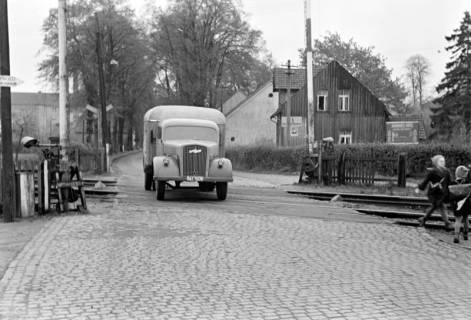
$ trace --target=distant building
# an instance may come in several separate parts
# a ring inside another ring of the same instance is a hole
[[[13,137],[14,141],[19,141],[20,136],[32,136],[36,138],[42,143],[49,143],[49,138],[59,136],[59,95],[56,93],[43,93],[11,92],[12,118],[12,123]]]
[[[240,90],[233,95],[226,101],[223,103],[222,108],[222,112],[223,114],[227,114],[240,104],[243,101],[248,97],[243,93]]]
[[[336,61],[332,61],[326,67],[313,71],[314,121],[314,135],[317,140],[321,138],[332,137],[336,143],[386,142],[386,123],[389,113],[384,103],[379,100],[370,90],[361,83]],[[286,119],[286,101],[282,97],[286,97],[287,87],[287,78],[286,69],[280,69],[274,71],[273,91],[280,92],[279,108],[272,116],[277,122],[277,146],[296,146],[305,144],[307,104],[306,86],[301,74],[305,74],[304,70],[296,71],[291,82],[291,105],[292,129],[287,141],[285,141]]]
[[[270,116],[276,109],[278,105],[278,93],[274,93],[272,82],[268,82],[251,95],[242,101],[225,114],[226,118],[226,147],[241,145],[247,146],[250,145],[275,145],[276,141],[276,124],[270,120]]]
[[[20,136],[32,136],[38,139],[42,143],[50,143],[50,138],[59,137],[59,93],[25,92],[11,92],[12,118],[12,123],[13,137],[14,141],[19,141]],[[83,113],[76,108],[71,108],[70,115],[70,130],[69,137],[71,143],[85,143],[84,138],[85,123],[83,120]]]

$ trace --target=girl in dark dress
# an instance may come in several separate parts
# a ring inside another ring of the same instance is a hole
[[[431,204],[431,205],[426,211],[424,217],[419,218],[419,226],[425,226],[426,220],[430,218],[431,214],[437,209],[440,213],[443,221],[444,221],[446,229],[451,229],[451,225],[448,219],[447,212],[446,214],[444,203],[448,199],[449,191],[448,187],[451,182],[451,175],[449,170],[445,166],[445,158],[441,155],[436,155],[430,159],[432,160],[433,167],[427,169],[427,175],[423,181],[418,186],[419,190],[427,190],[427,196]]]

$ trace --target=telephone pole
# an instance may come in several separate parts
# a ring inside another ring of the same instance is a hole
[[[314,106],[313,99],[314,101],[313,92],[313,67],[312,46],[311,23],[311,0],[305,0],[304,5],[305,16],[306,52],[306,82],[307,100],[308,104],[307,108],[306,127],[306,145],[308,153],[311,154],[313,153],[313,147],[315,139],[314,132]]]
[[[15,179],[12,144],[12,132],[11,109],[11,94],[10,87],[1,87],[0,94],[1,120],[2,158],[2,174],[1,178],[2,188],[3,216],[4,222],[13,222],[16,214],[15,187],[14,183]],[[10,75],[9,43],[8,24],[8,11],[7,0],[0,0],[0,75]]]
[[[287,100],[286,117],[287,125],[287,129],[285,133],[285,146],[289,146],[289,138],[291,135],[291,88],[292,84],[291,77],[294,72],[291,69],[291,62],[289,59],[287,65],[288,69],[286,73],[288,78]]]
[[[63,160],[67,160],[67,152],[69,145],[69,115],[67,106],[68,84],[67,85],[68,79],[66,63],[66,56],[67,52],[66,45],[66,0],[58,0],[58,35],[59,57],[59,133],[60,145],[62,146]]]
[[[104,168],[103,172],[107,172],[107,158],[108,130],[107,125],[106,102],[106,98],[104,78],[103,63],[102,50],[102,45],[101,30],[100,30],[98,14],[99,13],[95,12],[96,26],[96,50],[98,67],[99,85],[100,99],[101,105],[98,112],[98,129],[99,137],[101,132],[102,146],[102,150],[104,155],[102,168]]]

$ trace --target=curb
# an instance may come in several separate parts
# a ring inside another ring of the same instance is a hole
[[[132,151],[127,151],[122,153],[114,154],[110,156],[110,162],[112,166],[113,162],[126,156],[131,155],[136,153],[140,153],[143,151],[141,150],[130,150]]]

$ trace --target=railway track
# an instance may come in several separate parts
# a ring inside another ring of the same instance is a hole
[[[299,191],[287,191],[291,194],[303,195],[308,197],[312,199],[319,200],[330,201],[335,197],[340,195],[341,201],[354,203],[358,203],[376,205],[396,206],[402,208],[407,207],[414,208],[418,208],[420,209],[425,208],[430,204],[426,198],[406,197],[379,195],[354,194],[352,193],[337,193],[321,192]]]
[[[305,196],[312,199],[323,201],[329,201],[333,200],[359,204],[364,204],[365,208],[359,208],[354,210],[366,214],[375,215],[391,219],[393,219],[396,224],[410,226],[418,226],[418,218],[423,216],[424,209],[430,205],[426,198],[407,197],[380,195],[371,195],[347,193],[314,192],[306,191],[293,191],[291,190],[287,193]],[[440,217],[434,214],[426,224],[427,227],[435,229],[445,229]],[[450,221],[454,222],[454,217],[450,216]]]
[[[85,193],[86,195],[99,196],[108,196],[117,195],[118,191],[116,187],[117,183],[117,181],[116,180],[106,179],[100,179],[84,178],[83,181]],[[105,186],[105,188],[95,188],[95,185],[99,182],[97,181],[101,181]]]

